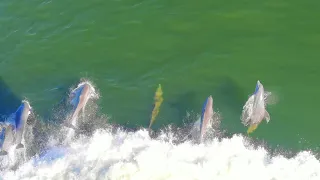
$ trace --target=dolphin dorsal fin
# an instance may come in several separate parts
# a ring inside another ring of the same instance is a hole
[[[270,116],[268,112],[266,111],[268,110],[265,110],[264,117],[266,119],[267,123],[270,121]]]

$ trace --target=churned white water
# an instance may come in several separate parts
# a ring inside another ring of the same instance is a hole
[[[20,179],[102,179],[119,180],[117,179],[148,180],[152,179],[157,180],[163,179],[178,180],[249,180],[320,180],[320,162],[310,152],[301,152],[293,158],[289,159],[281,156],[273,157],[269,157],[267,152],[264,148],[256,149],[247,146],[244,138],[239,135],[235,135],[231,138],[215,139],[204,144],[193,144],[189,142],[185,142],[181,144],[175,145],[170,142],[159,139],[151,139],[146,130],[140,130],[132,133],[121,131],[113,134],[105,130],[97,130],[91,138],[80,137],[69,145],[62,148],[64,151],[61,156],[51,160],[39,159],[36,164],[34,158],[19,166],[19,168],[15,171],[8,170],[2,171],[2,178],[11,180]]]
[[[104,127],[105,119],[97,119],[88,122],[92,124],[96,123],[96,126],[84,126],[94,134],[83,134],[79,136],[68,135],[69,129],[59,127],[55,129],[45,128],[45,123],[38,124],[35,128],[43,131],[35,132],[28,125],[24,143],[28,151],[33,150],[35,155],[28,156],[27,151],[17,151],[13,145],[8,155],[0,157],[0,180],[11,180],[30,179],[34,180],[53,179],[64,179],[69,180],[76,179],[85,180],[92,179],[97,180],[101,179],[112,180],[320,180],[320,163],[311,152],[303,151],[291,159],[280,155],[272,157],[264,147],[254,148],[243,135],[234,135],[230,138],[212,138],[200,144],[193,143],[183,136],[179,138],[188,140],[178,144],[174,143],[179,133],[169,130],[163,132],[156,138],[151,138],[147,130],[143,129],[132,132],[120,130],[114,131],[113,127]],[[89,115],[95,114],[90,110],[85,114]],[[84,119],[93,119],[89,116]],[[44,142],[44,147],[40,144]]]

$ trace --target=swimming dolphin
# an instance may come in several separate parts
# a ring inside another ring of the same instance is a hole
[[[261,122],[264,118],[268,123],[270,120],[270,116],[266,109],[266,101],[264,88],[258,79],[256,86],[254,94],[250,96],[244,107],[242,115],[242,122],[245,126],[250,125],[250,126],[247,131],[248,134],[253,132]]]
[[[1,148],[0,156],[7,155],[8,153],[9,148],[13,145],[14,141],[13,127],[10,125],[2,125],[2,129],[0,133],[0,150]]]
[[[211,95],[206,99],[206,100],[203,105],[201,116],[201,118],[193,123],[188,135],[186,136],[185,137],[182,141],[185,141],[191,134],[192,139],[196,142],[202,142],[205,135],[213,120],[213,113],[214,115],[213,108],[213,99]]]
[[[211,94],[206,100],[203,106],[201,117],[200,124],[200,141],[201,143],[203,139],[210,121],[212,120],[213,116],[213,100]]]
[[[76,125],[76,120],[81,109],[84,116],[84,111],[87,103],[90,97],[92,97],[95,95],[94,88],[87,82],[83,82],[85,83],[80,83],[77,88],[72,91],[70,95],[70,102],[74,107],[74,111],[72,115],[71,119],[67,120],[64,124],[66,126],[75,130],[77,130]]]
[[[12,114],[9,118],[5,120],[5,122],[1,124],[2,128],[0,135],[1,143],[1,152],[0,154],[3,155],[7,154],[8,149],[12,146],[11,145],[17,144],[16,149],[19,149],[24,147],[24,146],[21,142],[23,138],[26,122],[27,124],[28,117],[31,113],[32,109],[28,101],[24,100],[23,100],[21,105],[18,108],[16,112]]]
[[[13,129],[15,133],[15,137],[16,143],[17,144],[16,149],[22,148],[25,146],[21,143],[24,133],[25,127],[28,117],[30,114],[32,110],[32,109],[28,101],[24,100],[23,99],[22,103],[18,109],[15,113],[15,125]]]
[[[150,130],[151,126],[155,120],[155,119],[157,116],[160,110],[160,107],[163,101],[163,96],[162,98],[163,92],[161,86],[161,84],[159,84],[154,97],[154,107],[152,113],[150,122],[149,127]]]

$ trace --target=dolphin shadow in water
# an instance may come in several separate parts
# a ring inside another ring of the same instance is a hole
[[[53,136],[55,143],[62,143],[63,139],[65,138],[64,133],[61,134],[65,128],[64,124],[67,119],[70,119],[75,109],[75,108],[70,101],[70,90],[76,88],[78,84],[83,81],[80,80],[71,87],[65,90],[62,99],[58,103],[54,105],[51,112],[46,119],[46,121],[38,121],[35,126],[34,130],[38,137],[39,136],[37,144],[42,144],[40,148],[41,149],[45,148],[46,144],[49,140],[49,136]],[[73,130],[75,130],[75,137],[81,134],[88,136],[92,135],[96,129],[101,128],[105,128],[109,127],[107,123],[107,118],[103,115],[98,114],[99,107],[94,98],[89,100],[86,106],[85,113],[78,116],[77,119],[77,128]]]
[[[187,112],[191,112],[195,110],[200,109],[197,105],[196,100],[196,95],[195,91],[188,91],[178,96],[176,100],[173,102],[169,103],[171,107],[177,109],[178,113],[178,120],[175,124],[179,126],[179,125],[183,125],[183,119],[185,119],[187,114]],[[191,122],[187,122],[185,123],[189,123]]]
[[[69,88],[69,84],[76,84],[77,81],[74,78],[61,85],[57,87],[45,90],[46,92],[51,93],[57,93],[61,95],[61,100],[59,101],[50,108],[49,108],[47,112],[44,113],[42,117],[38,116],[33,118],[36,120],[33,123],[32,131],[35,138],[33,140],[30,152],[33,155],[39,151],[40,151],[47,147],[48,142],[51,135],[57,133],[59,133],[60,125],[61,123],[62,125],[63,120],[67,118],[68,113],[72,110],[72,106],[68,103],[68,98],[70,90]]]
[[[57,86],[60,88],[54,88],[47,90],[48,92],[53,93],[59,93],[60,97],[61,97],[60,101],[59,101],[52,106],[52,108],[47,111],[44,117],[44,118],[48,120],[49,123],[57,123],[61,124],[68,114],[72,109],[73,108],[71,104],[69,103],[68,102],[70,92],[70,88],[74,88],[75,88],[79,81],[80,80],[72,79],[67,81],[63,85]],[[70,84],[73,84],[73,86],[71,87],[70,86]]]
[[[21,104],[21,98],[20,98],[14,94],[13,93],[3,80],[1,76],[0,79],[0,121],[3,122],[4,120],[3,116],[4,117],[8,116],[12,113],[15,112],[17,107]]]
[[[5,122],[5,120],[8,124],[8,120],[13,118],[13,117],[17,115],[17,109],[22,106],[20,106],[22,102],[22,98],[17,96],[16,95],[12,93],[11,89],[6,85],[1,76],[0,78],[0,122]],[[28,144],[32,141],[32,137],[30,137],[30,134],[32,134],[32,123],[34,120],[33,113],[32,113],[28,116],[27,121],[27,123],[23,131],[24,131],[23,135],[22,137],[21,133],[19,137],[16,136],[12,141],[13,144],[14,142],[13,140],[19,140],[15,138],[24,138],[25,141],[24,144]],[[18,149],[24,147],[21,143],[17,144],[16,149]],[[2,129],[8,132],[12,130],[12,125],[10,128]],[[0,139],[1,142],[4,142],[6,136],[2,136]],[[30,146],[26,146],[29,147],[25,149],[27,153],[28,151]],[[6,152],[2,152],[2,156],[6,154]]]
[[[6,119],[10,117],[11,114],[15,112],[17,107],[21,104],[21,99],[14,94],[13,93],[3,80],[1,76],[0,78],[0,122],[3,123]],[[0,128],[1,132],[0,143],[1,144],[0,151],[0,155],[6,155],[7,153],[6,151],[2,151],[2,150],[7,148],[1,146],[6,146],[11,143],[9,142],[13,141],[12,128],[10,127],[8,128],[4,126]],[[9,139],[6,139],[6,136],[8,136]]]
[[[188,91],[178,95],[176,99],[171,101],[172,102],[164,102],[164,104],[168,103],[170,107],[176,110],[177,110],[177,117],[175,121],[171,123],[170,124],[170,131],[171,131],[175,132],[176,136],[177,136],[174,141],[174,143],[179,143],[184,141],[179,140],[181,139],[189,133],[190,128],[196,120],[195,117],[188,117],[188,113],[192,112],[196,109],[200,109],[197,106],[196,99],[196,95],[195,91]],[[168,127],[163,128],[165,129],[153,129],[155,128],[148,129],[149,133],[149,136],[153,139],[157,139],[162,133],[167,131]],[[193,113],[190,114],[193,115]]]
[[[242,128],[244,127],[241,123],[240,118],[243,106],[246,101],[247,97],[244,91],[232,78],[228,77],[222,77],[217,80],[218,82],[218,86],[213,87],[211,92],[213,99],[213,104],[214,112],[218,112],[221,116],[221,121],[219,129],[224,129],[221,133],[222,136],[231,136],[236,133],[243,133]],[[196,102],[196,92],[190,91],[185,93],[177,97],[176,101],[170,103],[171,107],[172,107],[178,110],[179,121],[173,123],[178,126],[184,126],[180,128],[176,128],[181,137],[188,134],[194,123],[197,120],[196,117],[192,117],[186,118],[187,112],[198,112],[190,115],[201,114],[201,108]],[[153,131],[150,133],[154,139],[158,133]],[[184,120],[189,122],[183,122]]]
[[[244,91],[232,78],[228,77],[223,77],[221,78],[220,78],[218,87],[214,89],[213,95],[214,109],[219,111],[221,114],[222,118],[220,126],[221,126],[221,129],[225,129],[228,133],[227,133],[223,135],[230,136],[231,136],[236,133],[242,133],[244,132],[239,130],[244,127],[241,123],[240,118],[242,112],[242,108],[244,104],[246,101],[247,96],[245,95]]]

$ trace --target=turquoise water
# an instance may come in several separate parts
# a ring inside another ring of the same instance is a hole
[[[0,74],[3,86],[13,92],[14,96],[4,96],[1,107],[7,112],[18,107],[20,98],[28,98],[35,111],[46,120],[55,104],[65,97],[69,88],[76,85],[81,78],[88,78],[95,84],[101,96],[98,102],[101,113],[111,116],[110,121],[130,127],[148,127],[152,106],[154,93],[159,83],[163,86],[164,100],[158,117],[153,127],[158,129],[172,123],[181,126],[184,118],[189,111],[200,113],[203,102],[209,95],[213,95],[214,109],[222,114],[222,128],[230,134],[247,132],[240,121],[242,107],[250,94],[254,91],[256,81],[260,79],[266,90],[276,93],[279,103],[268,107],[271,118],[270,124],[262,123],[251,136],[265,141],[272,146],[279,146],[286,149],[303,150],[311,148],[316,152],[320,142],[319,138],[318,104],[320,99],[318,78],[320,74],[319,54],[320,36],[319,16],[318,9],[320,2],[313,0],[303,1],[220,1],[210,1],[206,0],[196,1],[104,1],[100,0],[88,1],[4,1],[0,2]]]

